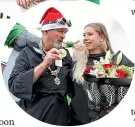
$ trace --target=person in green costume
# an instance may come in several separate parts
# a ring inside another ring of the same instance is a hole
[[[26,43],[31,42],[35,42],[39,43],[40,39],[39,37],[29,32],[26,28],[27,27],[25,27],[21,24],[17,22],[13,27],[9,33],[6,39],[5,44],[7,46],[13,48],[17,51],[20,51],[25,47]]]
[[[12,28],[9,33],[7,37],[5,42],[5,46],[8,46],[9,48],[13,48],[13,49],[6,64],[6,67],[4,68],[3,75],[4,81],[6,86],[8,86],[8,80],[13,68],[14,67],[17,56],[19,55],[21,50],[29,43],[34,42],[38,43],[40,42],[40,38],[37,36],[29,32],[23,25],[19,23],[15,23],[15,25],[11,23],[10,26],[11,26],[10,28]],[[16,102],[18,102],[19,99],[14,96],[11,93],[11,95]],[[10,29],[8,28],[6,29],[9,31],[8,29]]]

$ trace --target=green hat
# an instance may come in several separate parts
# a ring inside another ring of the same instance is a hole
[[[5,44],[6,45],[9,47],[10,47],[14,40],[18,38],[17,37],[23,32],[26,31],[26,28],[22,25],[20,23],[16,23],[12,29],[9,33],[6,39]]]
[[[70,41],[67,41],[69,42],[66,42],[66,46],[69,47],[73,47],[74,42]]]

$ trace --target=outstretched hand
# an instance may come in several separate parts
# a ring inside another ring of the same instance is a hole
[[[17,4],[23,8],[27,8],[32,4],[35,2],[40,2],[44,0],[16,0]]]

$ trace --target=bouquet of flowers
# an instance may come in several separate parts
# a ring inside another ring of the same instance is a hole
[[[133,75],[134,66],[130,67],[126,65],[122,62],[123,58],[123,56],[122,52],[120,52],[116,55],[117,54],[111,54],[111,53],[109,50],[106,54],[105,58],[100,57],[100,61],[96,61],[95,59],[94,64],[93,66],[90,66],[86,68],[84,73],[85,77],[90,77],[97,78],[101,81],[99,82],[108,83],[110,84],[111,83],[118,85],[130,85]],[[129,61],[128,62],[129,64]]]

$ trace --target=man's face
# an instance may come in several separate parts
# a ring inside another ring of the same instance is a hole
[[[51,30],[46,31],[46,35],[45,37],[44,35],[43,33],[43,38],[46,37],[44,38],[48,37],[46,38],[49,40],[49,44],[48,42],[47,44],[49,48],[54,48],[52,47],[58,48],[62,47],[62,44],[65,37],[66,32],[67,34],[67,29],[65,28],[61,28],[57,29]]]

